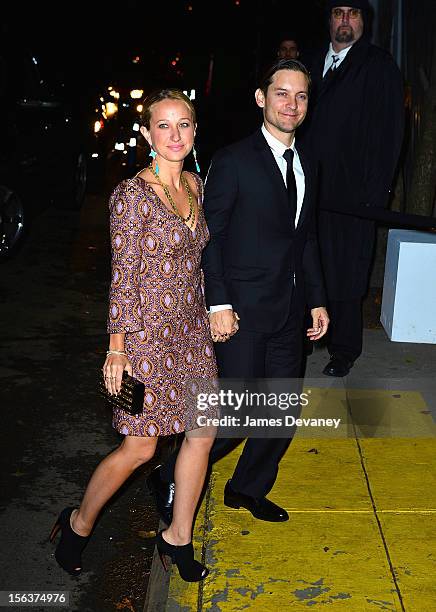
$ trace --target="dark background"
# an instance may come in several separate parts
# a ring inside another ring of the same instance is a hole
[[[260,114],[254,103],[253,94],[257,79],[266,63],[274,59],[278,42],[285,35],[295,33],[303,52],[328,40],[322,0],[136,0],[124,0],[109,4],[80,0],[73,3],[50,2],[23,2],[2,6],[0,13],[1,33],[7,30],[17,46],[27,46],[42,57],[45,66],[74,89],[76,104],[86,111],[94,108],[99,92],[110,84],[116,86],[122,81],[128,86],[137,81],[145,90],[156,86],[173,85],[197,91],[196,105],[199,118],[197,145],[203,167],[207,167],[210,156],[217,148],[247,134],[260,123]],[[430,187],[417,171],[432,152],[419,150],[431,117],[432,88],[436,80],[434,33],[436,25],[436,5],[434,0],[370,0],[377,9],[373,29],[373,42],[392,52],[403,74],[406,93],[406,126],[396,207],[420,214],[431,214],[434,209],[433,178]],[[209,97],[205,95],[211,56],[214,60],[212,85]],[[131,61],[137,54],[142,59],[136,66]]]
[[[45,125],[54,127],[48,140],[56,159],[62,152],[74,152],[65,121],[69,108],[33,110],[20,107],[21,91],[18,72],[11,70],[18,92],[7,110],[15,119],[15,124],[2,110],[0,120],[11,127],[12,149],[1,128],[0,163],[11,157],[19,179],[12,185],[24,206],[24,236],[13,256],[0,263],[0,318],[4,323],[0,384],[3,425],[1,433],[0,512],[1,516],[0,589],[71,590],[71,610],[85,612],[143,609],[158,520],[154,503],[145,486],[145,477],[155,463],[140,468],[104,509],[84,557],[84,575],[72,579],[57,566],[47,536],[61,508],[77,504],[95,465],[121,441],[111,426],[110,415],[96,390],[108,342],[105,327],[109,275],[108,195],[127,169],[128,152],[110,156],[104,182],[95,190],[89,190],[84,200],[71,198],[72,158],[54,169],[46,164],[50,151],[40,150],[39,141],[48,141]],[[41,77],[64,84],[65,92],[91,135],[100,92],[109,86],[146,87],[169,84],[197,91],[196,107],[199,115],[197,146],[204,178],[210,154],[219,146],[230,142],[261,123],[253,98],[254,85],[263,65],[274,59],[277,43],[284,34],[295,29],[302,51],[326,40],[321,2],[285,0],[196,1],[123,0],[114,5],[78,0],[71,2],[22,2],[0,8],[0,42],[40,58]],[[374,41],[390,51],[400,47],[396,57],[405,81],[406,134],[392,209],[434,215],[434,183],[431,167],[436,158],[434,108],[436,96],[435,0],[403,0],[400,12],[398,0],[380,0]],[[395,377],[401,372],[429,373],[434,366],[431,345],[417,353],[410,345],[383,353],[384,337],[372,335],[378,342],[368,345],[366,366],[372,374],[380,368]],[[382,233],[364,313],[365,327],[380,327],[379,320],[387,228]],[[313,356],[314,371],[320,372],[327,357],[322,349]],[[54,198],[48,179],[58,176],[64,190]],[[205,95],[211,56],[215,59],[210,96]],[[5,90],[0,79],[0,103]],[[137,55],[142,59],[137,65],[131,61]]]
[[[49,54],[53,62],[63,66],[79,81],[91,83],[109,77],[134,55],[143,57],[144,73],[150,76],[168,76],[180,69],[186,77],[206,81],[209,56],[213,52],[226,78],[237,80],[244,78],[244,74],[256,68],[256,62],[274,55],[275,44],[282,34],[294,32],[304,44],[316,43],[323,34],[322,0],[307,0],[300,2],[289,0],[234,0],[207,1],[195,0],[152,1],[126,0],[112,5],[79,0],[70,4],[50,2],[23,4],[17,5],[6,9],[6,16],[17,35],[37,46],[39,51]],[[173,68],[169,65],[178,53],[181,54],[180,67]]]
[[[168,85],[196,91],[196,105],[199,116],[199,144],[208,157],[213,150],[250,132],[261,119],[254,102],[253,93],[259,76],[266,65],[275,59],[277,44],[283,36],[295,35],[304,49],[322,41],[326,33],[321,0],[307,0],[303,2],[277,0],[159,1],[124,0],[113,5],[79,0],[73,3],[30,3],[6,8],[5,27],[18,45],[26,46],[42,60],[43,65],[74,91],[78,103],[86,108],[94,105],[99,91],[111,84],[148,89]],[[209,95],[205,96],[210,64],[213,57],[213,72]],[[141,59],[135,65],[132,60],[136,55]]]

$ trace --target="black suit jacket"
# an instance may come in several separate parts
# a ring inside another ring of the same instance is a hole
[[[305,303],[311,308],[324,305],[325,300],[315,227],[315,180],[314,171],[306,155],[297,147],[305,176],[305,194],[297,228],[292,227],[288,198],[283,178],[269,146],[262,133],[258,131],[245,139],[222,149],[213,157],[206,181],[204,203],[205,214],[210,233],[210,241],[203,253],[202,264],[205,276],[206,301],[208,306],[230,303],[240,316],[240,329],[274,333],[284,326],[289,315],[292,294],[295,290],[295,304],[303,317]]]

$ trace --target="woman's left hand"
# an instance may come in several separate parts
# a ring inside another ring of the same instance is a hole
[[[239,324],[238,322],[240,319],[239,315],[236,312],[232,311],[233,317],[233,321],[231,331],[227,333],[219,333],[213,324],[211,326],[211,333],[213,342],[225,342],[231,338],[239,329]]]
[[[133,372],[133,369],[126,355],[121,355],[111,354],[106,356],[106,359],[102,369],[106,388],[110,394],[117,394],[121,391],[122,375],[125,370],[131,376]]]

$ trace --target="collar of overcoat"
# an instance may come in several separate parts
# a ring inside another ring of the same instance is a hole
[[[368,40],[365,36],[363,36],[355,43],[354,43],[344,59],[336,70],[334,77],[329,79],[326,81],[323,80],[323,74],[325,58],[328,51],[328,46],[323,50],[323,54],[320,54],[317,62],[315,68],[314,80],[319,83],[318,98],[319,98],[329,91],[333,85],[344,79],[349,71],[351,66],[356,66],[364,62],[366,58],[370,44]]]

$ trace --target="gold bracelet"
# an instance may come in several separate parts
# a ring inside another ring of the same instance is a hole
[[[127,356],[125,351],[112,350],[108,350],[106,353],[107,357],[108,356],[112,354],[117,355],[122,355]]]

